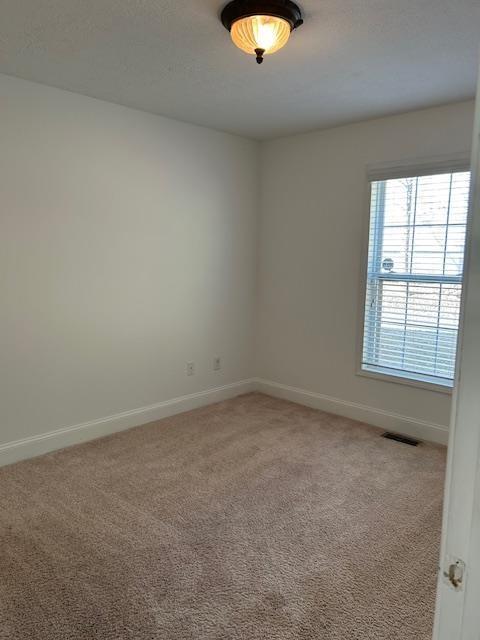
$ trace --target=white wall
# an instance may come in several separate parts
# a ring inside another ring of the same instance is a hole
[[[5,76],[0,76],[0,182],[1,186],[0,279],[1,298],[0,317],[0,445],[145,406],[251,377],[255,294],[258,143]],[[44,444],[36,452],[78,440],[78,436]],[[223,371],[214,374],[212,364],[214,355],[222,356]],[[185,377],[185,362],[196,362],[196,376]],[[156,414],[136,415],[128,422],[138,424]],[[7,459],[30,454],[32,448],[19,451]],[[102,431],[86,431],[90,437]]]
[[[359,293],[363,227],[366,214],[366,165],[407,160],[468,151],[471,145],[473,118],[473,101],[276,140],[262,145],[262,189],[257,350],[257,373],[262,379],[320,394],[320,398],[282,390],[288,398],[309,400],[317,406],[409,432],[409,424],[402,417],[411,418],[411,431],[419,421],[445,428],[449,421],[450,396],[399,384],[368,379],[356,375],[356,345],[359,320]],[[437,434],[440,441],[446,441],[446,434]],[[265,390],[275,391],[274,387],[264,385]]]
[[[365,165],[469,150],[474,104],[466,103],[272,141],[261,145],[241,138],[182,123],[5,76],[0,76],[0,293],[0,464],[137,424],[253,388],[252,375],[278,384],[257,383],[258,389],[407,432],[423,427],[448,425],[450,399],[446,395],[358,377],[354,375],[362,225],[365,217]],[[185,376],[186,361],[196,362],[196,376]],[[222,372],[213,372],[213,356],[222,356]],[[310,392],[294,393],[284,385]],[[259,203],[259,160],[262,185]],[[258,236],[258,206],[261,212]]]

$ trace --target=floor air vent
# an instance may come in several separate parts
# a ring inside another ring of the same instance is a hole
[[[420,442],[420,441],[415,439],[404,436],[394,433],[389,432],[385,432],[382,437],[412,446],[416,446],[421,443]]]

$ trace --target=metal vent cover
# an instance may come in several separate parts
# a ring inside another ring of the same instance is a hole
[[[413,438],[390,432],[385,432],[382,437],[412,446],[418,446],[420,443],[420,441]]]

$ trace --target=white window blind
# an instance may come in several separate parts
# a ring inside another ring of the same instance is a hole
[[[371,186],[371,207],[362,364],[363,370],[452,386],[454,377],[461,297],[470,179],[470,173],[466,171],[372,181]]]

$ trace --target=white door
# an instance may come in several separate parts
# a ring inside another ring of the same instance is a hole
[[[479,82],[475,120],[472,160],[472,187],[470,229],[470,239],[465,270],[465,290],[463,316],[463,335],[459,352],[457,386],[454,395],[448,458],[441,559],[434,636],[435,640],[480,640],[480,86]]]

